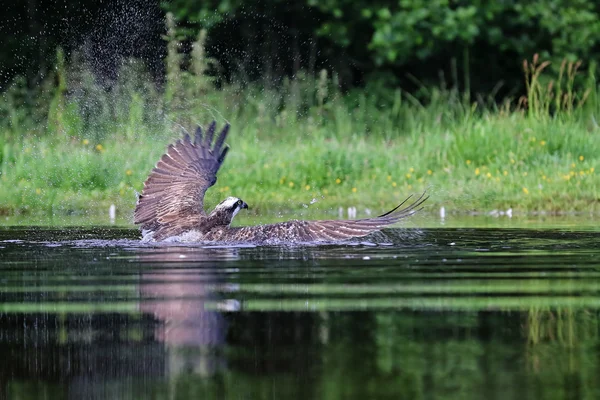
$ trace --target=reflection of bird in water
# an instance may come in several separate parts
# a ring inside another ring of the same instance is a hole
[[[194,140],[186,133],[183,139],[169,146],[148,177],[135,208],[134,223],[141,225],[143,241],[160,241],[165,239],[188,242],[210,241],[225,242],[245,242],[271,244],[282,243],[333,242],[358,237],[362,237],[379,230],[415,213],[426,199],[425,193],[406,207],[401,208],[410,198],[408,198],[394,209],[378,217],[354,220],[330,220],[308,221],[295,220],[272,224],[230,228],[231,221],[240,210],[249,207],[244,201],[235,197],[229,197],[217,205],[214,210],[207,215],[203,209],[203,203],[206,190],[216,183],[216,175],[227,154],[229,147],[224,144],[230,125],[226,125],[213,143],[216,123],[212,122],[204,136],[201,127],[197,128]]]
[[[219,293],[236,291],[236,285],[228,285],[220,280],[214,269],[216,260],[233,260],[238,258],[237,249],[231,248],[212,249],[204,248],[200,250],[188,247],[167,247],[138,253],[138,262],[145,264],[140,279],[140,311],[146,314],[150,314],[159,322],[155,331],[155,339],[165,344],[170,350],[169,354],[170,374],[175,374],[185,371],[193,371],[202,375],[210,375],[223,368],[225,362],[218,350],[225,345],[227,325],[224,315],[219,311],[207,309],[207,304],[225,310],[234,300],[223,299]]]

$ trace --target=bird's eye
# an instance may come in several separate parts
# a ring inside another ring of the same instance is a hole
[[[241,199],[240,201],[239,199],[237,202],[237,205],[241,205],[242,203]]]

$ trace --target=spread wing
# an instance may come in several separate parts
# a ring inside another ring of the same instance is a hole
[[[378,217],[354,220],[340,220],[290,221],[274,224],[231,228],[226,236],[218,239],[235,242],[276,243],[311,242],[335,242],[353,238],[362,237],[386,227],[414,214],[422,209],[421,205],[430,197],[423,193],[420,197],[407,206],[402,208],[413,196],[410,196],[392,210]]]
[[[230,147],[223,146],[229,129],[228,123],[222,130],[213,145],[216,124],[213,120],[204,136],[200,127],[196,129],[194,140],[186,133],[182,139],[169,146],[144,183],[144,188],[138,199],[134,214],[134,223],[141,225],[142,230],[155,231],[165,225],[182,217],[192,218],[206,215],[203,209],[203,201],[206,190],[216,183],[216,174],[224,160]]]
[[[353,220],[326,220],[308,221],[304,229],[309,240],[322,241],[336,241],[365,236],[373,232],[391,225],[404,218],[411,216],[422,209],[421,205],[430,197],[423,193],[420,197],[407,206],[402,208],[412,197],[412,195],[407,198],[400,204],[390,211],[377,217]]]

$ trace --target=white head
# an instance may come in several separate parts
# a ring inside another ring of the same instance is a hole
[[[228,197],[228,198],[219,203],[211,213],[211,215],[218,216],[219,219],[221,219],[223,224],[229,225],[235,216],[241,209],[248,208],[248,206],[245,202],[240,199],[236,197]]]

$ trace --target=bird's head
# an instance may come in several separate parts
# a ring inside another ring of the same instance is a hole
[[[231,222],[236,214],[242,209],[247,209],[248,207],[247,203],[240,199],[235,197],[228,197],[228,198],[219,203],[210,214],[208,218],[215,218],[219,220],[219,224],[228,226]]]

